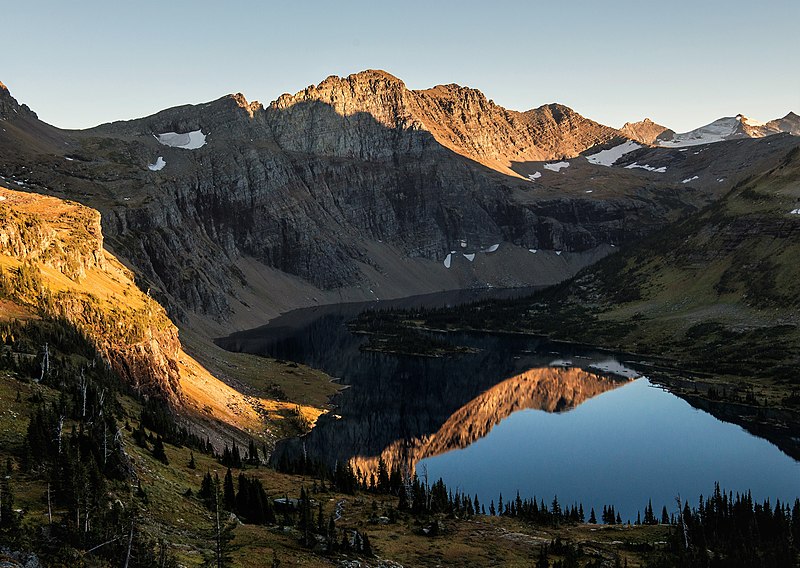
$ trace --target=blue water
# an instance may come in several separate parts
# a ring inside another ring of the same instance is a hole
[[[695,506],[700,495],[710,495],[717,481],[726,492],[752,492],[754,499],[792,501],[800,495],[800,464],[767,440],[757,437],[738,426],[718,419],[642,378],[611,389],[564,412],[520,410],[501,420],[487,435],[465,447],[411,464],[421,477],[426,471],[431,483],[441,476],[450,489],[477,495],[486,506],[502,492],[505,500],[519,494],[526,499],[535,496],[549,504],[556,495],[564,506],[582,502],[587,518],[592,507],[599,517],[604,505],[613,505],[625,520],[634,520],[650,499],[658,517],[664,504],[672,514],[677,494]],[[611,354],[588,347],[557,345],[538,338],[485,334],[448,334],[444,340],[474,348],[469,354],[438,358],[399,356],[360,351],[365,338],[351,333],[345,323],[366,307],[362,305],[340,305],[303,310],[283,316],[268,326],[219,340],[227,348],[301,362],[328,372],[349,387],[334,398],[335,412],[322,416],[308,436],[279,443],[273,458],[308,454],[332,467],[355,456],[377,459],[387,449],[435,435],[454,413],[500,383],[528,370],[559,364],[574,364],[591,372],[592,365],[607,364]],[[425,298],[425,302],[436,302],[436,297]]]
[[[737,492],[751,491],[755,499],[793,500],[800,495],[800,463],[780,451],[771,443],[748,433],[739,426],[721,421],[643,379],[639,379],[627,385],[600,395],[567,412],[551,413],[534,410],[520,410],[502,421],[486,436],[466,448],[423,460],[417,466],[418,475],[426,471],[431,480],[442,477],[450,488],[477,495],[486,505],[492,499],[496,502],[501,491],[505,500],[519,492],[524,497],[536,496],[549,503],[555,495],[563,505],[582,502],[587,518],[593,506],[598,516],[606,504],[613,504],[624,519],[635,520],[650,498],[658,515],[665,504],[671,513],[676,509],[675,497],[679,495],[695,504],[700,494],[709,495],[716,480],[726,490]]]

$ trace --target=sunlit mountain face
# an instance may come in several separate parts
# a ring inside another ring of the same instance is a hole
[[[594,373],[579,368],[561,367],[541,367],[533,368],[504,380],[475,398],[452,414],[437,431],[429,435],[399,439],[391,443],[377,456],[355,456],[349,460],[354,469],[368,475],[376,474],[381,458],[389,470],[397,468],[410,474],[415,473],[416,464],[426,458],[442,454],[455,449],[461,449],[486,436],[495,426],[515,412],[524,409],[538,410],[551,413],[566,412],[578,406],[587,400],[626,384],[633,379],[615,375]]]

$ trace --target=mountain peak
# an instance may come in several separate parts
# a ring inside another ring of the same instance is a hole
[[[26,105],[20,105],[16,99],[11,94],[8,88],[0,81],[0,117],[7,119],[10,119],[20,115],[37,118],[36,114]]]
[[[666,127],[656,123],[649,118],[645,118],[637,122],[626,122],[620,130],[623,135],[631,139],[644,144],[655,144],[658,137],[667,134],[671,135],[675,133]]]

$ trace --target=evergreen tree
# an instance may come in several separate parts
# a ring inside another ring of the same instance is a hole
[[[229,467],[224,478],[223,489],[223,507],[229,511],[235,511],[235,493],[231,470]]]
[[[168,465],[169,461],[167,457],[163,443],[162,436],[158,435],[154,444],[152,452],[153,456],[160,461],[166,465]]]
[[[235,524],[226,520],[226,515],[222,509],[223,503],[219,477],[215,473],[213,485],[213,491],[214,495],[213,500],[214,507],[213,524],[212,530],[215,547],[214,554],[215,568],[225,568],[232,565],[232,551],[233,531]]]

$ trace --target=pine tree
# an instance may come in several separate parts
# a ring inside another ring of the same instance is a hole
[[[193,452],[190,451],[190,460],[188,465],[189,469],[193,469],[192,470],[196,469],[196,464]]]
[[[214,559],[216,568],[225,568],[232,565],[232,547],[234,523],[224,521],[224,513],[222,510],[222,497],[219,478],[215,473],[213,487],[214,498],[213,499],[214,508],[213,524],[213,535],[215,546]]]
[[[235,507],[235,492],[232,477],[232,473],[230,468],[228,468],[224,479],[223,490],[223,507],[229,511],[234,511]]]
[[[167,457],[163,443],[162,437],[159,435],[156,439],[153,448],[152,453],[154,457],[166,465],[168,465],[169,461]]]

